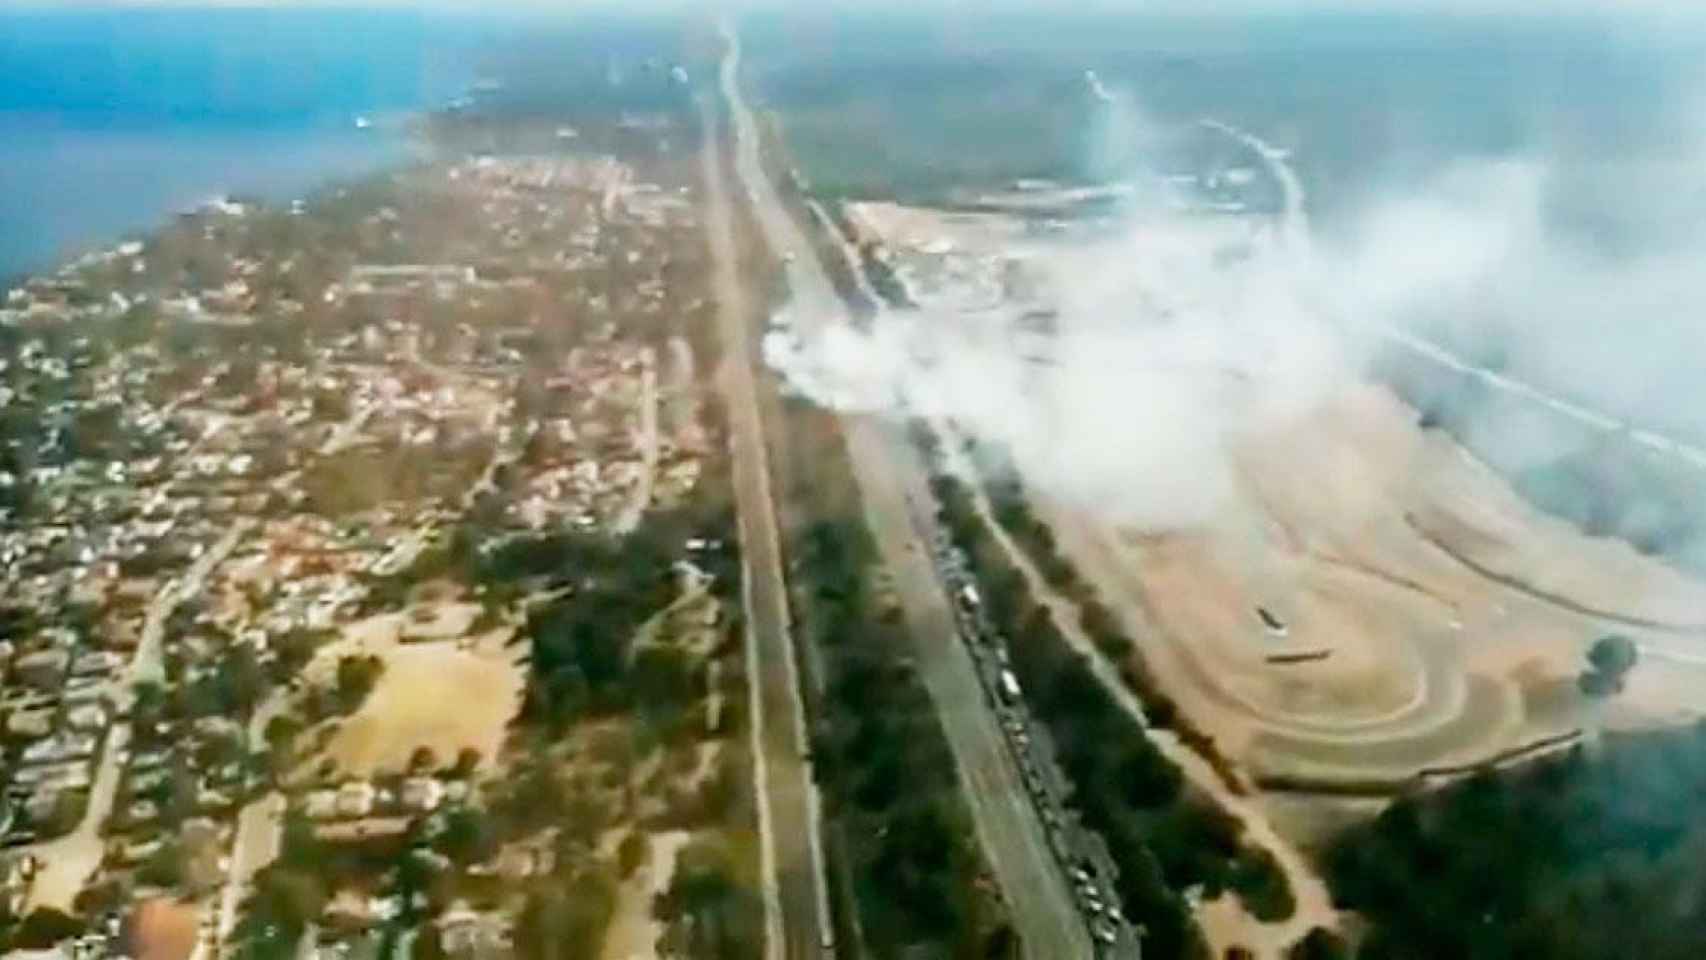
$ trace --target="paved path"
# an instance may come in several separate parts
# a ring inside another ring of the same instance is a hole
[[[985,694],[976,663],[963,640],[928,547],[936,506],[920,456],[897,426],[861,417],[848,419],[846,432],[874,540],[893,577],[908,627],[918,646],[918,668],[943,724],[981,844],[1002,887],[1028,957],[1038,960],[1092,956],[1085,921],[1073,899],[1002,730]]]

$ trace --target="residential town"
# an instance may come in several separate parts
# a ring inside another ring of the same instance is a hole
[[[502,884],[567,869],[558,827],[492,822],[514,783],[496,783],[540,705],[538,621],[593,587],[540,568],[494,573],[509,558],[568,537],[652,541],[647,519],[698,504],[719,445],[705,407],[703,347],[685,321],[707,308],[695,277],[705,256],[689,181],[650,182],[616,156],[558,153],[501,158],[482,155],[407,170],[280,209],[226,200],[183,215],[158,233],[92,253],[0,295],[0,731],[4,737],[1,873],[11,945],[69,956],[400,956],[424,935],[436,956],[502,956],[540,909],[502,894]],[[725,690],[741,678],[722,669],[726,548],[713,525],[670,539],[661,609],[643,611],[642,645],[693,656],[696,737],[718,734]],[[651,903],[669,878],[659,875],[611,894],[612,934],[651,946]],[[647,771],[654,783],[704,785],[728,759],[690,745],[676,772]],[[614,855],[615,835],[592,838],[586,862]],[[553,748],[577,750],[577,735],[555,718]],[[672,859],[690,836],[684,826],[665,844]],[[618,714],[599,708],[604,739]]]

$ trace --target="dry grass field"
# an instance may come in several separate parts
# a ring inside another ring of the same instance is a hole
[[[425,745],[442,761],[447,762],[464,749],[473,748],[487,761],[498,755],[508,723],[520,709],[523,681],[520,669],[507,657],[461,648],[455,641],[435,641],[394,647],[381,654],[386,669],[362,708],[342,722],[325,750],[342,772],[362,776],[377,772],[405,770],[414,749]]]

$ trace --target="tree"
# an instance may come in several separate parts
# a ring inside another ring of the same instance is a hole
[[[497,853],[498,844],[489,816],[479,809],[465,806],[459,806],[446,813],[443,830],[437,839],[438,850],[453,862],[460,865],[480,862]]]
[[[83,922],[61,911],[47,907],[39,907],[25,916],[15,932],[10,945],[13,949],[26,950],[42,950],[83,933],[85,928]]]
[[[132,688],[133,696],[132,717],[137,726],[150,726],[162,717],[167,701],[166,691],[162,684],[155,680],[145,679],[137,682]]]
[[[618,869],[623,878],[631,877],[647,861],[649,854],[649,845],[647,836],[643,831],[637,829],[628,831],[618,846]]]
[[[269,675],[273,682],[282,684],[297,676],[312,658],[316,649],[328,639],[328,632],[303,629],[293,629],[273,638],[270,642],[270,648],[275,656],[268,666]]]
[[[283,960],[292,957],[307,925],[319,917],[329,899],[324,885],[312,872],[287,867],[275,861],[255,876],[254,888],[235,932],[239,945],[239,956],[256,960]]]
[[[670,887],[654,899],[653,914],[666,925],[660,945],[659,956],[705,958],[752,956],[762,937],[761,912],[750,892],[740,888],[732,878],[732,868],[726,851],[708,844],[694,843],[681,850]]]
[[[64,790],[56,797],[50,812],[41,825],[41,832],[49,836],[58,836],[69,833],[76,828],[81,822],[87,807],[87,796],[81,792]]]
[[[444,949],[439,926],[432,923],[421,924],[411,950],[409,960],[447,960],[448,955]]]
[[[633,656],[629,684],[642,708],[659,712],[667,712],[692,702],[698,694],[693,665],[686,653],[676,648],[659,646],[645,646]]]
[[[232,715],[246,715],[252,711],[266,691],[267,679],[258,661],[255,649],[247,643],[236,643],[226,650],[215,676],[218,711]]]
[[[430,746],[422,745],[414,749],[411,755],[409,763],[409,771],[414,774],[427,774],[434,770],[438,764],[437,756]]]
[[[322,861],[324,856],[323,845],[316,832],[314,824],[301,809],[292,807],[287,809],[283,819],[278,863],[295,868],[311,869]]]
[[[477,771],[482,758],[479,750],[472,747],[464,747],[458,753],[450,775],[454,777],[464,779],[471,778]]]
[[[140,882],[153,886],[170,889],[176,888],[182,881],[184,876],[182,851],[176,841],[167,841],[138,869],[137,878]]]
[[[304,723],[292,713],[280,713],[269,719],[262,733],[267,747],[266,764],[275,780],[287,774],[295,760],[295,742],[304,730]]]
[[[272,717],[265,726],[263,736],[269,748],[276,754],[286,754],[304,728],[302,721],[290,713],[282,713]]]
[[[615,902],[614,885],[608,878],[597,874],[588,874],[576,878],[569,884],[544,888],[529,895],[517,920],[514,937],[515,955],[523,960],[589,960],[600,956]]]
[[[1340,935],[1323,927],[1316,926],[1287,950],[1286,960],[1345,960],[1351,955],[1348,945]]]
[[[1595,697],[1606,697],[1622,691],[1627,673],[1635,666],[1638,659],[1638,650],[1632,641],[1620,635],[1608,635],[1595,641],[1587,655],[1588,666],[1578,678],[1578,684],[1583,693]]]
[[[359,708],[376,685],[384,669],[384,661],[373,655],[362,656],[353,654],[343,656],[338,663],[336,674],[336,690],[338,699],[344,712],[352,712]]]
[[[984,960],[1018,960],[1021,955],[1021,945],[1018,936],[1010,925],[1003,923],[990,932],[984,943],[982,954]]]

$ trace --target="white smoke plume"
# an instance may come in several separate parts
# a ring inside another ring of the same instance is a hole
[[[1548,222],[1548,209],[1565,187],[1555,162],[1539,155],[1463,161],[1372,201],[1329,241],[1312,243],[1257,217],[1235,220],[1167,210],[1164,196],[1143,194],[1114,229],[1068,243],[1021,243],[1017,254],[1048,277],[1059,325],[1051,344],[1033,350],[1008,320],[935,306],[881,315],[866,332],[839,326],[809,343],[778,332],[766,344],[766,357],[796,389],[831,407],[948,417],[971,435],[998,440],[1010,448],[1027,479],[1055,495],[1107,511],[1120,522],[1153,529],[1197,525],[1214,516],[1231,490],[1228,444],[1308,413],[1345,378],[1361,375],[1361,352],[1393,331],[1451,329],[1457,344],[1474,341],[1481,324],[1515,347],[1503,369],[1632,421],[1706,428],[1699,383],[1706,346],[1699,265],[1706,262],[1706,220],[1634,256],[1597,253],[1560,239]],[[1510,431],[1497,439],[1536,462],[1557,455],[1560,443],[1579,443],[1580,430],[1560,430],[1556,439],[1527,419],[1519,426],[1489,422],[1484,429]],[[1671,172],[1695,176],[1706,160],[1706,137],[1695,132]],[[1109,127],[1158,142],[1178,131],[1132,128],[1153,123],[1129,109]],[[1652,336],[1675,347],[1654,351]]]

